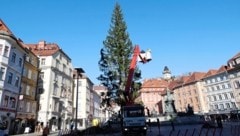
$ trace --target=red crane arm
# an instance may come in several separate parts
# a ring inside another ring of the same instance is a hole
[[[127,103],[127,105],[133,104],[133,102],[131,98],[130,90],[132,82],[135,69],[136,68],[137,60],[140,54],[140,49],[138,45],[137,44],[134,48],[134,52],[133,57],[131,61],[129,70],[128,77],[125,89],[125,91],[127,95],[128,99],[127,100],[125,96],[125,98]]]

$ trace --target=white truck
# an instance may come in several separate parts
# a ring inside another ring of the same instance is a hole
[[[144,112],[144,107],[141,105],[131,105],[129,106],[123,106],[121,109],[121,117],[122,135],[124,136],[130,134],[143,134],[141,135],[145,136],[147,131],[146,118]]]

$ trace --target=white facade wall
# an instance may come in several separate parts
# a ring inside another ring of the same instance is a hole
[[[89,78],[84,75],[82,77],[78,79],[79,80],[78,85],[78,124],[77,128],[81,130],[85,129],[91,126],[91,120],[94,118],[101,118],[100,110],[101,96],[94,91],[93,90],[93,84]],[[76,101],[77,84],[77,79],[74,79],[75,83],[73,84],[76,86],[74,89],[75,94],[74,95],[74,108],[76,108]],[[75,114],[74,112],[74,116],[75,118]]]
[[[72,109],[73,105],[72,96],[72,71],[73,69],[71,61],[60,51],[59,51],[52,56],[42,57],[40,57],[40,64],[41,72],[44,73],[43,86],[44,90],[43,94],[41,94],[40,98],[40,102],[41,108],[39,112],[39,116],[38,119],[40,122],[44,122],[45,125],[48,121],[50,124],[51,128],[53,131],[59,129],[69,129],[70,123],[73,117]],[[43,63],[44,59],[45,61],[44,65]]]
[[[2,121],[6,121],[8,122],[8,126],[6,130],[6,133],[11,132],[13,128],[13,120],[15,120],[17,103],[18,103],[18,99],[21,83],[21,78],[23,67],[24,54],[25,54],[24,50],[20,47],[19,43],[16,42],[16,39],[13,39],[7,36],[0,35],[0,44],[1,48],[0,53],[0,68],[1,72],[0,87],[0,108],[1,106],[0,119]]]
[[[236,104],[235,99],[233,95],[233,90],[230,83],[228,78],[227,77],[227,73],[220,73],[222,74],[217,74],[213,76],[205,78],[204,80],[205,82],[205,87],[206,99],[208,106],[209,113],[216,114],[221,114],[230,113],[230,111],[236,108]]]

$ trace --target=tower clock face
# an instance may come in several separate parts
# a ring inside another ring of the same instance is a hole
[[[164,74],[164,78],[166,79],[170,79],[171,77],[171,75],[169,74]]]

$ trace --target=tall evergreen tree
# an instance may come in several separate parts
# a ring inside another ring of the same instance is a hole
[[[99,61],[99,66],[100,70],[102,73],[98,78],[103,85],[108,88],[107,96],[103,101],[104,105],[105,103],[109,105],[111,100],[112,100],[120,104],[124,103],[123,99],[124,91],[127,79],[130,64],[133,52],[133,46],[131,41],[127,32],[127,27],[123,17],[122,11],[119,4],[117,3],[114,10],[112,15],[110,28],[108,32],[108,36],[106,38],[103,42],[103,47],[100,52],[101,57]],[[140,88],[139,83],[138,84],[134,84],[135,88],[135,89],[132,90],[138,90]],[[135,75],[135,80],[141,79],[140,78],[140,76],[136,77]],[[140,73],[140,70],[136,70],[137,73]]]

